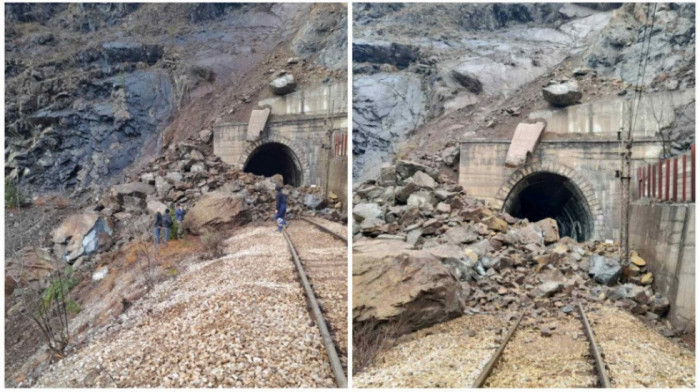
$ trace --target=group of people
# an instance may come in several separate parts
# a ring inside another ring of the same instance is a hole
[[[166,208],[164,215],[159,209],[156,213],[155,220],[155,243],[158,244],[161,242],[161,233],[163,234],[162,239],[162,243],[166,246],[170,235],[170,231],[173,225],[173,222],[170,215],[170,210]],[[183,232],[183,223],[186,212],[182,205],[178,205],[175,211],[175,216],[178,226],[177,239],[181,239]]]
[[[161,234],[163,234],[162,239],[162,243],[166,246],[170,235],[170,231],[173,225],[170,214],[170,210],[166,208],[164,215],[159,209],[156,213],[155,220],[155,241],[156,245],[161,244]],[[287,203],[286,195],[282,191],[282,187],[276,185],[276,198],[275,217],[278,227],[277,231],[281,232],[288,223],[285,219]],[[175,213],[175,217],[178,226],[177,239],[182,239],[183,233],[183,223],[186,211],[182,205],[178,203]]]

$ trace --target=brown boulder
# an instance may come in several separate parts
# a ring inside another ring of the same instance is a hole
[[[96,251],[100,248],[105,249],[105,244],[101,245],[99,237],[102,232],[111,236],[112,232],[110,223],[95,213],[84,213],[82,214],[75,214],[68,217],[52,232],[52,240],[59,250],[58,256],[70,263],[82,255],[92,253]]]
[[[240,195],[221,192],[210,192],[199,199],[186,215],[183,225],[186,230],[196,235],[200,235],[208,231],[228,230],[242,225],[248,223],[251,219],[251,212],[247,205],[244,197]]]
[[[456,277],[434,256],[424,251],[415,251],[407,249],[410,245],[397,241],[359,241],[353,248],[353,317],[354,321],[379,320],[399,320],[403,330],[399,333],[404,333],[457,317],[463,313],[462,287]]]
[[[535,223],[535,225],[541,229],[543,235],[545,245],[559,241],[559,232],[557,223],[554,219],[550,218],[546,218]]]

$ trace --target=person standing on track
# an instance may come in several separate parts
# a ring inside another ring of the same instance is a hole
[[[282,191],[282,187],[276,186],[275,188],[277,192],[276,197],[276,202],[275,219],[278,225],[278,232],[282,231],[283,227],[287,225],[287,221],[285,221],[286,207],[287,200],[285,196]]]

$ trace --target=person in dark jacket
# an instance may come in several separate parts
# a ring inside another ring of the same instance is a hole
[[[287,225],[287,221],[285,221],[286,207],[286,196],[282,193],[282,189],[280,186],[276,186],[276,192],[277,190],[276,198],[276,202],[275,219],[278,225],[278,232],[282,231],[283,227]]]
[[[162,226],[162,215],[160,210],[159,209],[156,213],[155,220],[155,242],[157,246],[159,244],[161,228]]]
[[[163,241],[164,244],[167,245],[170,233],[170,230],[173,225],[173,224],[172,220],[170,216],[170,210],[166,209],[164,215],[162,219],[162,224],[164,232]]]
[[[186,213],[186,211],[183,207],[182,205],[178,205],[175,212],[175,216],[178,226],[178,230],[177,237],[178,239],[182,239],[183,226],[184,217]]]

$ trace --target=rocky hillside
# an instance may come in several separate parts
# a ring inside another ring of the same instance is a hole
[[[16,180],[26,193],[58,192],[118,182],[123,171],[137,162],[148,161],[171,142],[183,140],[209,127],[223,115],[236,115],[245,121],[256,101],[271,94],[267,87],[270,77],[263,72],[285,65],[289,57],[299,57],[304,75],[296,79],[300,88],[346,77],[346,19],[344,5],[254,4],[9,4],[5,6],[6,150],[6,177]]]
[[[642,4],[548,4],[354,4],[353,79],[353,131],[354,177],[361,180],[378,176],[379,163],[406,156],[418,159],[438,152],[467,133],[487,137],[509,137],[518,122],[532,110],[548,108],[540,89],[552,81],[575,78],[580,86],[582,103],[634,93],[634,84],[643,84],[649,92],[694,88],[695,4],[658,4],[649,8]],[[693,139],[693,122],[679,121],[673,134],[681,147]],[[643,80],[638,81],[640,56],[648,52]],[[679,108],[685,118],[695,119],[691,109]]]

